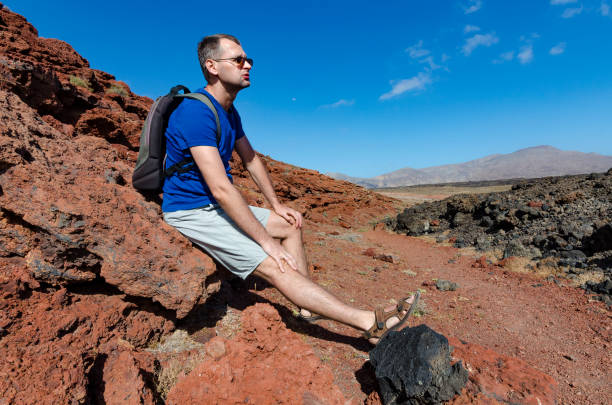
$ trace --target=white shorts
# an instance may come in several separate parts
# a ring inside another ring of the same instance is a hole
[[[268,255],[264,251],[258,243],[240,229],[236,223],[223,211],[219,205],[211,205],[201,208],[186,210],[182,210],[164,213],[164,220],[192,241],[228,270],[243,279],[247,278]],[[270,210],[262,208],[249,206],[256,219],[265,227],[270,215]]]

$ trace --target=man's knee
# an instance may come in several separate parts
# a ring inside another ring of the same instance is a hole
[[[271,213],[267,227],[273,237],[282,238],[289,238],[302,237],[302,232],[301,228],[297,228],[286,220],[275,213]]]
[[[253,274],[263,278],[267,281],[274,285],[275,285],[277,278],[280,273],[280,270],[277,263],[270,257],[265,258],[255,270]]]
[[[253,274],[263,278],[271,284],[276,287],[282,286],[296,281],[296,278],[306,278],[296,270],[290,268],[289,264],[285,262],[285,272],[282,272],[275,260],[270,257],[266,257],[255,270]]]

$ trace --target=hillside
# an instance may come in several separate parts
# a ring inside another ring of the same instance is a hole
[[[523,149],[507,154],[496,154],[463,163],[429,167],[422,169],[405,168],[371,178],[360,178],[352,177],[339,173],[328,173],[331,177],[348,181],[370,188],[395,187],[424,184],[433,184],[490,180],[526,178],[538,178],[542,177],[604,172],[612,167],[612,156],[607,156],[594,153],[586,153],[575,151],[565,151],[549,146],[538,146]]]
[[[124,82],[93,67],[68,44],[57,39],[40,38],[30,22],[0,5],[0,404],[195,404],[200,403],[301,404],[381,404],[378,384],[367,352],[373,348],[355,329],[327,320],[311,325],[294,316],[295,307],[262,279],[236,280],[161,219],[161,195],[137,193],[130,185],[140,129],[152,100],[136,95]],[[388,231],[383,225],[403,207],[400,202],[357,186],[263,156],[280,199],[305,215],[304,240],[313,280],[345,301],[365,310],[392,303],[416,290],[422,290],[423,302],[409,326],[427,325],[446,336],[453,347],[453,361],[461,361],[469,372],[469,382],[451,404],[507,403],[538,404],[570,403],[579,397],[587,403],[606,403],[611,396],[609,361],[609,308],[564,279],[549,281],[528,270],[514,271],[505,260],[482,261],[471,252]],[[237,187],[250,204],[264,205],[263,197],[236,159],[231,166]],[[438,290],[433,280],[452,280],[459,285],[456,291]]]

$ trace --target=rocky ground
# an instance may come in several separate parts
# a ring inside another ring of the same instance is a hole
[[[514,256],[527,258],[533,261],[529,266],[550,268],[551,276],[573,279],[584,288],[599,294],[599,298],[612,306],[612,169],[605,173],[535,179],[515,184],[510,191],[477,195],[458,195],[444,200],[424,203],[405,209],[395,220],[389,221],[394,230],[414,236],[431,235],[439,242],[449,242],[459,248],[471,246],[483,252],[496,251],[505,258]]]
[[[26,19],[0,6],[0,404],[213,403],[380,403],[372,368],[367,360],[371,346],[355,331],[327,320],[314,325],[298,321],[285,299],[261,280],[240,281],[232,278],[160,219],[159,195],[141,195],[129,186],[140,128],[152,100],[134,95],[126,84],[92,67],[63,41],[41,38]],[[365,309],[422,289],[424,304],[411,325],[424,323],[450,338],[454,360],[462,360],[469,373],[469,383],[454,403],[605,403],[610,400],[610,314],[605,305],[561,281],[557,284],[528,272],[514,272],[513,261],[489,263],[471,252],[373,228],[386,216],[395,216],[401,202],[264,156],[281,200],[304,213],[306,246],[314,279],[343,299]],[[263,198],[241,167],[233,162],[235,182],[249,203],[263,205]],[[441,279],[457,283],[456,291],[441,291],[435,285]]]

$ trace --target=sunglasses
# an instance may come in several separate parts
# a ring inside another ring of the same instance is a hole
[[[251,67],[253,66],[253,59],[251,58],[247,58],[243,56],[237,56],[230,58],[214,59],[212,60],[219,61],[233,61],[240,68],[244,67],[245,62],[248,62]]]

